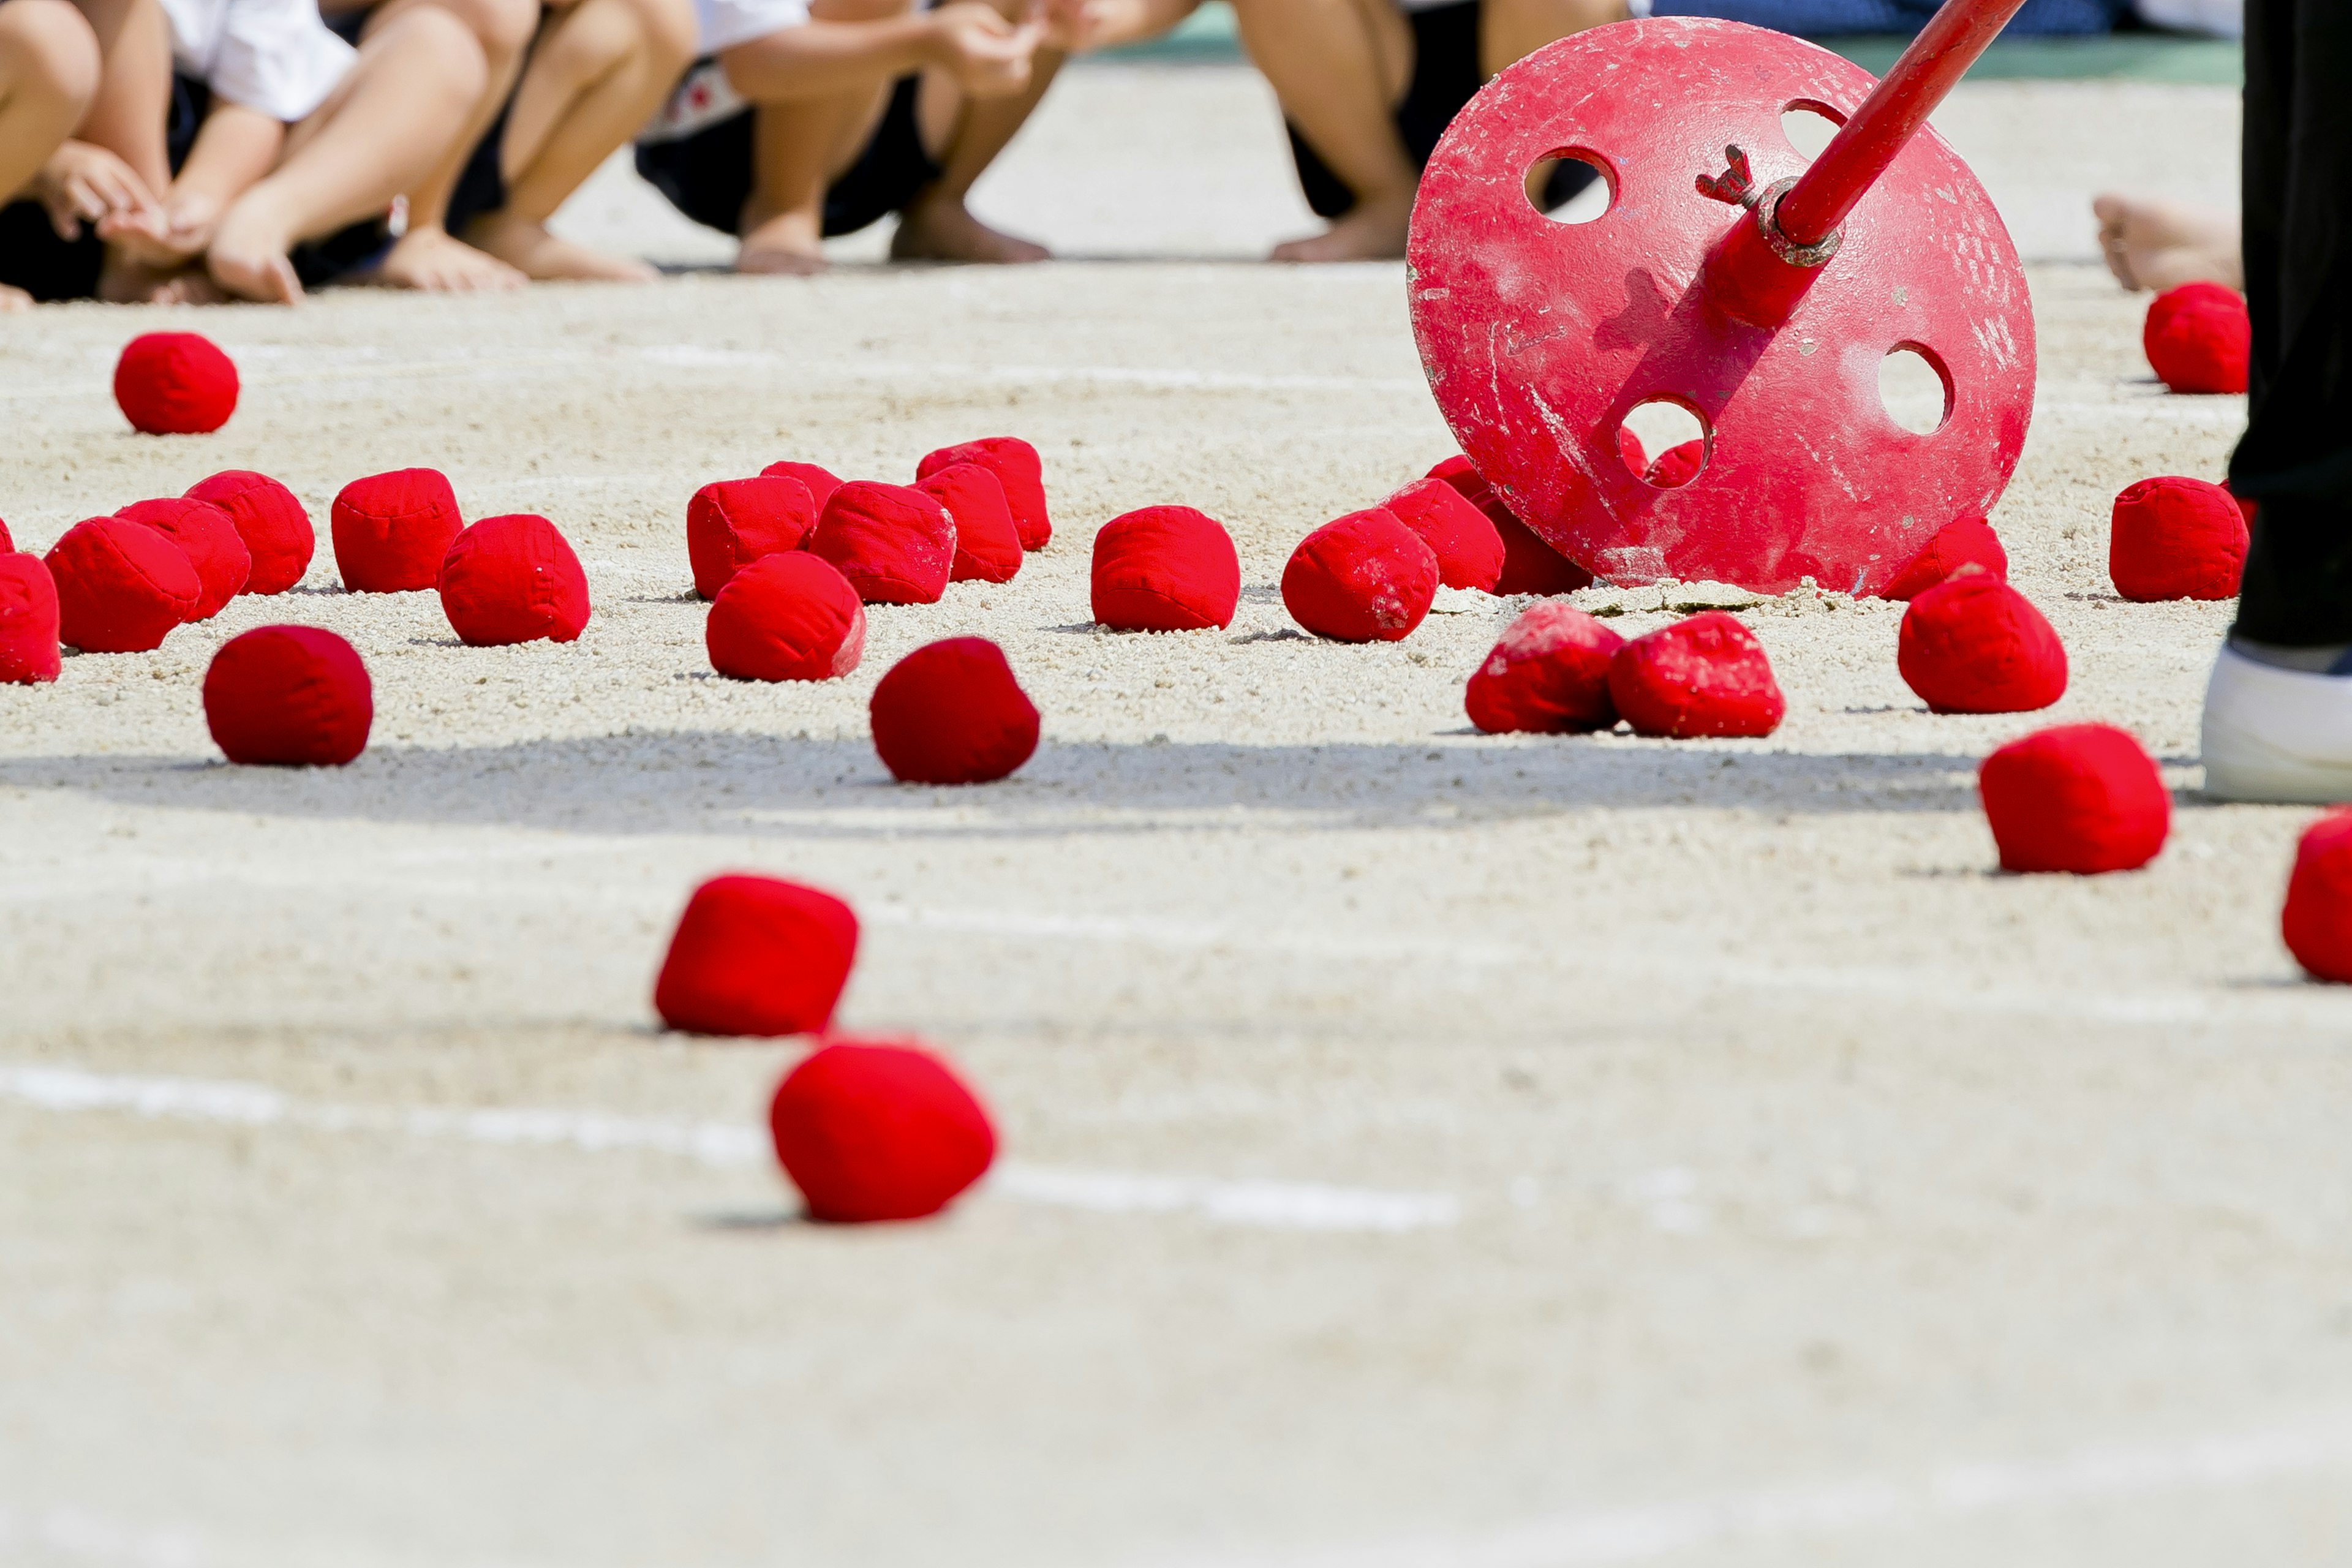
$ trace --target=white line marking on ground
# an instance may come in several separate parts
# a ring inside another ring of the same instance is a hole
[[[587,1152],[642,1151],[672,1155],[715,1166],[765,1165],[772,1157],[764,1130],[731,1123],[625,1117],[598,1112],[535,1108],[393,1108],[302,1101],[261,1083],[94,1073],[72,1068],[0,1065],[0,1100],[53,1111],[114,1111],[146,1117],[249,1126],[287,1126],[330,1132],[365,1131],[509,1146],[564,1147]],[[1461,1205],[1452,1195],[1255,1180],[1235,1181],[1047,1166],[1000,1160],[984,1184],[985,1191],[1015,1201],[1107,1214],[1193,1215],[1214,1223],[1295,1230],[1395,1233],[1454,1225]]]
[[[1647,1561],[1706,1548],[1759,1544],[1786,1539],[1947,1524],[1959,1519],[2040,1506],[2248,1485],[2352,1467],[2352,1415],[2335,1413],[2295,1426],[2140,1447],[2098,1447],[2048,1458],[1949,1465],[1913,1478],[1864,1479],[1540,1519],[1486,1534],[1407,1541],[1275,1556],[1218,1557],[1218,1568],[1580,1568]]]

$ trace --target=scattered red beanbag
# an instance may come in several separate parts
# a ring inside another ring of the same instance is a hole
[[[2316,979],[2352,984],[2352,812],[2339,809],[2324,816],[2301,837],[2282,915],[2282,935],[2298,963]]]
[[[227,512],[251,559],[251,571],[243,593],[274,596],[300,582],[315,552],[315,533],[301,502],[283,484],[257,472],[230,469],[201,480],[184,493],[189,499],[209,502]]]
[[[441,565],[464,524],[446,477],[430,468],[412,468],[378,474],[352,481],[337,495],[331,510],[331,541],[345,590],[355,593],[420,591],[436,587]]]
[[[960,461],[976,463],[995,474],[1003,487],[1024,550],[1042,550],[1049,543],[1052,531],[1042,479],[1042,465],[1035,448],[1023,439],[1006,437],[983,438],[935,451],[923,458],[918,467],[919,480]]]
[[[698,595],[711,599],[738,570],[770,554],[802,548],[815,526],[819,507],[809,487],[797,478],[772,472],[758,478],[710,483],[698,489],[689,502],[687,529],[689,560]]]
[[[1238,602],[1240,577],[1237,556],[1229,534],[1218,521],[1192,508],[1169,505],[1140,509],[1112,519],[1098,531],[1094,542],[1091,568],[1091,607],[1096,622],[1118,631],[1181,631],[1226,627],[1231,622]]]
[[[1491,591],[1501,595],[1549,595],[1573,592],[1591,584],[1593,575],[1553,549],[1511,513],[1465,456],[1458,454],[1434,466],[1427,477],[1444,480],[1482,510],[1495,527],[1504,547],[1504,563]],[[1620,445],[1634,472],[1641,473],[1642,450],[1638,439],[1620,429]]]
[[[2247,301],[2237,292],[2215,282],[2191,282],[2160,293],[2150,306],[2144,326],[2143,346],[2151,367],[2170,390],[2179,394],[2242,394],[2249,389],[2252,331]]]
[[[203,701],[210,734],[231,763],[242,764],[310,766],[345,765],[365,749],[373,721],[372,682],[362,659],[347,641],[332,632],[310,626],[270,626],[246,632],[224,644],[210,663],[203,686]]]
[[[2168,833],[2170,800],[2155,762],[2131,735],[2109,725],[2087,724],[2046,728],[1994,751],[1979,769],[1979,791],[2003,868],[2014,872],[2064,872],[2088,874],[2138,868],[2158,855]]]
[[[2067,688],[2068,668],[2064,647],[2046,619],[2021,594],[1988,574],[1971,570],[1916,595],[1904,616],[1898,639],[1898,668],[1907,685],[1937,712],[1992,713],[2032,711],[2054,704]]]
[[[916,1219],[936,1213],[982,1176],[994,1159],[995,1137],[986,1112],[965,1086],[932,1053],[914,1041],[837,1039],[814,1052],[783,1079],[772,1104],[771,1125],[779,1161],[804,1198],[810,1217],[833,1224]]]
[[[994,583],[1007,582],[1018,574],[1024,558],[1020,537],[1001,483],[991,471],[974,463],[949,464],[919,481],[916,488],[935,498],[947,511],[954,529],[955,549],[950,581],[980,580]]]
[[[1609,670],[1624,639],[1596,618],[1559,600],[1543,600],[1521,613],[1468,681],[1465,707],[1474,725],[1486,732],[1564,732],[1608,728],[1618,717],[1609,687]]]
[[[2182,598],[2222,600],[2237,595],[2251,535],[2245,512],[2224,487],[2194,479],[2168,476],[2143,479],[2125,488],[2113,503],[2109,573],[2118,594],[2129,600],[2147,602]]]
[[[5,521],[0,521],[0,554],[15,553],[15,547]]]
[[[1727,612],[1709,611],[1667,626],[1624,645],[1612,659],[1609,691],[1618,711],[1640,734],[1680,738],[1769,735],[1784,717],[1786,704],[1762,646],[1748,628]]]
[[[1296,621],[1310,632],[1339,641],[1400,640],[1415,629],[1427,614],[1439,581],[1435,552],[1384,509],[1377,508],[1345,515],[1312,531],[1295,548],[1280,584],[1285,605]]]
[[[1976,565],[1997,580],[2006,581],[2008,562],[2005,552],[1989,523],[1982,519],[1964,518],[1944,526],[1895,576],[1881,592],[1882,598],[1908,601],[1926,589],[1941,583],[1964,565]]]
[[[999,647],[979,637],[955,637],[930,643],[909,653],[881,678],[869,700],[871,729],[877,753],[894,777],[903,783],[956,784],[989,782],[1010,775],[1034,754],[1040,733],[1039,712],[1020,687]]]
[[[442,605],[453,629],[470,647],[497,647],[543,639],[562,644],[577,639],[592,616],[588,584],[575,552],[551,521],[535,514],[510,514],[484,519],[461,531],[446,554],[436,583]]]
[[[122,351],[113,376],[113,392],[119,405],[135,429],[150,435],[209,433],[223,426],[238,402],[239,383],[235,364],[224,352],[200,334],[162,331],[135,337]]]
[[[1637,476],[1646,475],[1649,468],[1649,460],[1645,450],[1638,437],[1630,429],[1621,426],[1618,433],[1617,445],[1620,457],[1629,471]]]
[[[819,889],[757,874],[728,874],[705,881],[691,894],[674,933],[655,988],[654,1005],[668,1028],[699,1034],[772,1037],[817,1032],[827,1027],[856,957],[859,923],[846,902]]]
[[[44,559],[58,595],[60,640],[85,652],[102,653],[151,651],[194,613],[203,595],[203,583],[183,550],[158,531],[118,517],[92,518],[76,525],[58,540]]]
[[[1644,481],[1656,488],[1678,488],[1690,482],[1704,465],[1706,453],[1705,438],[1697,438],[1677,445],[1657,458],[1643,473]]]
[[[1493,592],[1502,574],[1506,551],[1499,531],[1490,519],[1454,485],[1441,479],[1423,479],[1389,496],[1381,505],[1430,546],[1437,557],[1441,582],[1446,587]]]
[[[793,551],[771,554],[740,570],[720,589],[706,620],[706,644],[713,668],[732,679],[769,681],[828,679],[852,672],[861,660],[866,624],[865,608],[853,586],[828,563],[806,552]]]
[[[253,561],[228,512],[211,502],[182,497],[143,500],[123,508],[115,515],[152,529],[179,547],[197,574],[202,590],[197,604],[186,619],[192,622],[211,619],[246,587]]]
[[[812,501],[812,517],[817,514],[843,481],[828,470],[815,464],[786,460],[769,465],[761,470],[761,478],[788,478],[799,480],[809,489]]]
[[[929,604],[938,602],[950,579],[957,544],[953,521],[939,500],[920,489],[871,481],[845,483],[827,502],[804,547],[836,566],[866,603]]]
[[[50,574],[40,559],[28,553],[0,552],[0,684],[37,684],[57,680],[61,671],[58,599]]]

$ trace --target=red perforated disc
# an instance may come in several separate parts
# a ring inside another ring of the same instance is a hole
[[[1695,177],[1722,173],[1727,143],[1747,152],[1759,189],[1804,169],[1780,121],[1794,106],[1842,121],[1874,87],[1870,74],[1812,44],[1739,23],[1678,18],[1615,24],[1550,45],[1495,77],[1452,124],[1423,174],[1409,241],[1407,286],[1422,361],[1439,405],[1465,450],[1515,511],[1556,548],[1614,584],[1711,578],[1777,593],[1810,576],[1824,588],[1874,592],[1948,521],[1990,511],[2015,468],[2031,416],[2035,341],[2025,278],[2007,230],[1970,171],[1933,131],[1920,131],[1843,225],[1843,240],[1785,325],[1771,331],[1725,317],[1697,284],[1707,250],[1746,211],[1697,194]],[[1681,402],[1709,426],[1706,467],[1679,489],[1649,486],[1620,458],[1615,432],[1635,405],[1658,397]],[[1603,169],[1613,198],[1605,216],[1577,226],[1550,221],[1526,196],[1526,174],[1538,161],[1570,153]],[[1945,423],[1924,437],[1895,424],[1879,395],[1881,360],[1895,347],[1912,347],[1940,370],[1948,388]]]

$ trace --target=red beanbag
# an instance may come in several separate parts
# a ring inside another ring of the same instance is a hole
[[[347,764],[364,751],[373,721],[372,682],[362,659],[345,639],[323,628],[273,625],[244,633],[223,645],[211,661],[203,686],[203,702],[210,733],[232,763],[315,766]]]
[[[244,588],[250,576],[252,559],[227,511],[211,502],[182,497],[139,501],[123,508],[115,515],[158,531],[179,548],[197,573],[201,589],[198,604],[185,618],[193,622],[211,619]]]
[[[150,435],[209,433],[221,427],[231,416],[238,400],[239,384],[236,366],[226,354],[201,334],[161,331],[134,338],[122,351],[113,376],[113,392],[119,405],[135,429]]]
[[[1891,600],[1908,601],[1923,591],[1945,581],[1964,565],[1976,565],[1997,580],[2005,581],[2008,563],[2005,552],[1987,521],[1965,517],[1945,526],[1890,581],[1879,595]]]
[[[1415,629],[1429,611],[1439,581],[1437,557],[1430,547],[1383,508],[1348,514],[1310,532],[1293,552],[1281,580],[1282,599],[1296,621],[1308,631],[1339,641],[1400,640]]]
[[[1504,563],[1491,591],[1501,595],[1549,595],[1573,592],[1592,584],[1593,575],[1557,552],[1511,513],[1465,456],[1457,454],[1435,466],[1427,477],[1445,481],[1483,511],[1495,527],[1504,547]],[[1633,472],[1641,473],[1642,450],[1638,438],[1620,429],[1620,447]]]
[[[1562,732],[1608,728],[1618,717],[1609,689],[1609,670],[1624,639],[1594,617],[1559,600],[1544,600],[1531,606],[1517,617],[1466,685],[1465,708],[1473,723],[1484,732]]]
[[[1678,488],[1690,482],[1704,465],[1706,458],[1706,443],[1703,437],[1678,444],[1661,455],[1643,472],[1645,482],[1656,488]]]
[[[755,479],[713,482],[699,489],[689,501],[687,527],[688,550],[697,595],[711,599],[737,571],[771,554],[802,548],[815,526],[819,506],[808,486],[796,478],[772,472]]]
[[[936,1213],[982,1176],[994,1159],[995,1137],[985,1110],[954,1074],[916,1041],[840,1039],[827,1044],[801,1062],[780,1084],[771,1108],[771,1126],[780,1163],[804,1198],[810,1217],[833,1224],[916,1219]]]
[[[2110,576],[2119,595],[2129,600],[2147,602],[2183,598],[2214,600],[2237,595],[2251,535],[2246,514],[2222,486],[2184,477],[2156,477],[2137,481],[2119,493],[2113,506],[2110,547]]]
[[[331,539],[340,574],[347,592],[417,592],[436,587],[443,561],[464,524],[447,479],[435,469],[411,468],[366,477],[346,485],[334,500],[331,512]]]
[[[843,482],[839,478],[819,465],[788,460],[769,465],[761,471],[761,478],[788,478],[799,480],[809,489],[812,501],[812,518],[821,511],[824,505]]]
[[[451,545],[441,566],[436,587],[452,629],[470,647],[497,647],[542,639],[562,644],[577,639],[592,616],[588,584],[577,555],[550,520],[533,514],[509,514],[485,519],[464,530]]]
[[[2144,324],[2143,346],[2151,367],[2170,390],[2179,394],[2243,394],[2249,389],[2252,330],[2247,302],[2239,293],[2217,283],[2200,280],[2162,292],[2151,304]]]
[[[2282,933],[2286,945],[2302,967],[2318,980],[2352,984],[2352,811],[2336,810],[2323,816],[2305,832],[2299,842],[2282,914]]]
[[[1039,712],[1021,689],[998,645],[979,637],[956,637],[930,643],[909,653],[881,678],[871,697],[869,710],[874,743],[887,770],[901,783],[959,784],[994,781],[1012,773],[1034,754],[1040,734]]]
[[[2046,619],[2023,595],[1987,573],[1970,571],[1918,594],[1904,616],[1898,638],[1898,668],[1907,685],[1937,713],[1994,713],[2032,711],[2053,705],[2067,689],[2068,665],[2063,644]]]
[[[1494,523],[1455,487],[1439,479],[1423,479],[1393,493],[1381,504],[1428,545],[1437,557],[1441,583],[1447,587],[1493,592],[1501,576],[1505,557],[1503,540]]]
[[[976,463],[994,473],[1003,487],[1024,550],[1042,550],[1049,543],[1052,531],[1042,479],[1042,465],[1036,450],[1024,439],[1007,437],[988,437],[934,451],[922,458],[918,468],[919,480],[958,462]]]
[[[761,875],[730,874],[709,879],[693,891],[676,929],[656,985],[654,1005],[668,1028],[698,1034],[772,1037],[818,1032],[827,1027],[856,957],[859,923],[847,903],[819,889]]]
[[[1618,433],[1617,445],[1620,457],[1629,471],[1637,476],[1645,475],[1649,468],[1649,460],[1645,450],[1638,437],[1630,429],[1621,426]]]
[[[58,593],[60,640],[87,653],[149,652],[194,613],[203,595],[202,583],[184,552],[162,532],[120,517],[88,519],[61,536],[44,560]]]
[[[950,464],[920,480],[916,488],[936,499],[947,511],[954,530],[955,552],[950,571],[950,581],[980,580],[994,583],[1007,582],[1018,574],[1024,557],[1020,537],[1002,486],[993,474],[975,463]]]
[[[40,559],[28,553],[0,552],[0,684],[37,684],[57,680],[61,671],[58,599],[50,574]]]
[[[2156,763],[2131,735],[2109,725],[2087,724],[2048,728],[2011,742],[1989,755],[1979,771],[1979,793],[2003,868],[2014,872],[2064,872],[2085,874],[2136,868],[2157,856],[2168,834],[2170,801]]]
[[[768,681],[827,679],[850,673],[861,660],[866,622],[864,605],[845,577],[828,563],[806,552],[793,551],[771,554],[741,569],[720,589],[706,620],[706,645],[714,670],[734,679]]]
[[[1677,738],[1769,735],[1785,715],[1785,702],[1762,647],[1749,629],[1727,612],[1709,611],[1667,626],[1626,644],[1612,659],[1609,691],[1618,711],[1640,734]]]
[[[1236,551],[1224,527],[1202,512],[1182,506],[1155,506],[1125,513],[1104,524],[1095,538],[1091,565],[1091,608],[1096,622],[1118,631],[1182,631],[1226,627],[1231,622],[1238,603],[1240,575]]]
[[[920,489],[870,481],[845,483],[827,502],[804,548],[836,566],[866,603],[936,604],[950,580],[957,546],[954,523],[939,500]]]
[[[15,546],[5,521],[0,521],[0,554],[15,553]]]
[[[251,570],[243,593],[273,596],[297,584],[306,573],[315,552],[314,529],[299,500],[283,484],[257,472],[230,469],[201,480],[184,493],[190,499],[212,503],[226,512],[251,558]]]

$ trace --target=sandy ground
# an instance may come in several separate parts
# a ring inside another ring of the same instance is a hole
[[[1296,635],[1272,586],[1292,542],[1449,451],[1410,352],[1399,270],[1101,261],[1007,273],[847,268],[811,284],[692,276],[654,288],[438,302],[344,292],[296,312],[54,310],[0,328],[0,509],[33,549],[79,518],[237,466],[278,473],[315,512],[352,476],[418,462],[446,468],[469,514],[530,509],[557,519],[590,564],[596,619],[572,647],[459,647],[430,595],[344,596],[324,552],[305,585],[0,704],[0,1560],[276,1568],[983,1563],[1270,1567],[2339,1563],[2352,1544],[2352,1204],[2342,1179],[2352,997],[2301,984],[2274,932],[2286,855],[2309,812],[2210,805],[2196,795],[2196,703],[2227,606],[2122,605],[2104,577],[2107,499],[2142,473],[2219,475],[2242,406],[2162,395],[2137,355],[2138,306],[2080,262],[2034,268],[2044,375],[2026,461],[1995,522],[2074,658],[2074,686],[2049,716],[1931,718],[1894,671],[1896,605],[1805,596],[1746,608],[1791,699],[1786,727],[1760,743],[1480,738],[1464,725],[1460,684],[1518,605],[1461,594],[1402,645],[1342,647]],[[722,867],[763,868],[840,889],[867,922],[845,1022],[930,1036],[971,1075],[1002,1120],[1004,1170],[941,1223],[863,1232],[803,1226],[758,1142],[758,1116],[792,1046],[677,1042],[650,1027],[648,982],[686,889]],[[690,490],[787,455],[892,478],[938,444],[1004,430],[1042,447],[1059,531],[1014,583],[875,614],[865,667],[836,687],[754,689],[709,674],[681,539]],[[2125,723],[2179,786],[2172,844],[2146,872],[2089,880],[1999,877],[1971,785],[1979,757],[2047,721]],[[197,681],[226,637],[285,618],[335,627],[369,658],[380,711],[370,753],[330,774],[230,770],[205,742]],[[967,630],[997,637],[1047,717],[1045,748],[1008,784],[960,792],[889,785],[861,722],[873,679],[909,647]],[[2167,144],[2225,167],[2228,98],[2194,89],[2002,88],[1963,99],[2022,230]],[[1110,514],[1160,500],[1202,506],[1235,532],[1247,586],[1229,634],[1115,637],[1087,624],[1087,542]],[[1282,228],[1280,167],[1217,113],[1255,90],[1231,72],[1122,73],[1146,129],[1192,118],[1212,156],[1117,182],[1136,202],[1232,183],[1230,223],[1160,214],[1168,250],[1248,251]],[[168,322],[212,332],[247,374],[236,420],[209,439],[133,437],[104,390],[123,338]],[[1081,250],[1116,221],[1097,146],[1080,195],[1030,226]],[[617,179],[573,216],[664,242]],[[1638,633],[1687,593],[1585,594]],[[1004,208],[1071,125],[1049,119],[1003,176]]]

